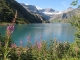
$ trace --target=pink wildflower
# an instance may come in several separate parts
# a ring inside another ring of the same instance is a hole
[[[10,25],[12,26],[8,26],[7,29],[7,36],[9,36],[13,33],[14,29],[14,26]]]
[[[16,48],[16,44],[12,43],[11,46],[12,48]]]
[[[37,46],[39,50],[41,50],[42,44],[41,40],[40,42],[38,42]]]
[[[28,42],[30,42],[30,33],[27,37]]]
[[[12,26],[8,26],[7,29],[8,31],[9,29],[12,34],[14,30],[14,26],[10,25]]]
[[[22,51],[17,51],[17,53],[20,57],[21,52]]]
[[[20,45],[22,46],[22,42],[23,43],[21,39],[20,41]]]

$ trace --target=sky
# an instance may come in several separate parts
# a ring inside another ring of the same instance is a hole
[[[70,7],[76,8],[78,6],[71,6],[70,3],[74,0],[15,0],[19,3],[22,3],[32,5],[37,6],[43,9],[46,8],[52,8],[57,11],[63,11]],[[80,0],[78,2],[78,4],[80,4]]]

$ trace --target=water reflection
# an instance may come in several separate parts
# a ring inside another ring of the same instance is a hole
[[[20,45],[20,39],[22,39],[24,47],[25,46],[26,46],[27,41],[27,37],[30,33],[31,38],[30,38],[32,43],[34,43],[34,41],[39,40],[40,40],[40,35],[42,35],[42,39],[48,41],[49,41],[51,37],[54,38],[58,38],[56,39],[62,42],[64,41],[68,41],[72,42],[74,39],[74,37],[75,27],[74,27],[69,24],[60,24],[56,23],[54,24],[36,24],[22,25],[15,25],[15,29],[13,35],[12,33],[12,38],[14,42],[18,45]],[[6,28],[7,27],[3,26],[1,27],[0,28],[0,33],[4,35],[4,33]]]

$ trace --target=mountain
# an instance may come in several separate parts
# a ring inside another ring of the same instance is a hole
[[[33,14],[25,9],[23,6],[16,1],[14,0],[0,0],[0,22],[11,22],[12,19],[15,13],[15,10],[19,11],[18,12],[18,16],[16,20],[16,23],[41,23],[45,21],[46,19],[41,16],[37,14]]]
[[[65,10],[61,12],[55,10],[51,8],[47,8],[43,9],[39,7],[32,5],[26,5],[22,3],[20,3],[25,9],[34,14],[38,14],[42,16],[48,20],[52,22],[58,20],[56,21],[67,19],[73,16],[74,15],[75,15],[74,11],[73,13],[67,13],[69,12],[73,10],[75,10],[71,7],[70,7]]]
[[[64,12],[61,14],[53,16],[50,20],[50,22],[70,22],[71,18],[74,16],[79,16],[80,14],[80,8],[75,8],[77,9],[73,9],[67,12]],[[66,11],[67,11],[67,10],[66,9]]]
[[[56,11],[51,8],[42,9],[44,10],[42,13],[50,15],[57,14],[60,12],[58,11]]]
[[[75,9],[71,7],[70,7],[65,10],[61,12],[66,13]]]
[[[54,15],[56,14],[60,14],[60,12],[59,11],[55,11],[55,10],[51,8],[47,8],[43,9],[39,7],[32,5],[26,5],[22,3],[20,3],[25,9],[34,14],[38,14],[42,16],[48,20]]]
[[[47,8],[43,9],[37,6],[31,5],[26,5],[22,3],[20,3],[25,9],[33,14],[38,14],[45,18],[47,19],[45,20],[49,20],[52,24],[52,22],[70,22],[71,18],[74,16],[78,15],[80,12],[80,8],[75,8],[75,9],[71,7],[70,7],[65,10],[61,12],[55,10],[51,8]]]

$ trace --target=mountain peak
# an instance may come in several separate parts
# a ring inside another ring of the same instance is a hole
[[[56,11],[51,8],[45,8],[44,10],[47,12],[53,12]]]
[[[24,7],[28,9],[26,10],[28,10],[32,13],[35,14],[39,14],[48,20],[52,17],[55,16],[66,13],[73,10],[73,9],[74,8],[70,7],[65,10],[61,12],[57,11],[52,8],[45,8],[43,9],[37,6],[31,5],[27,5]]]
[[[62,12],[65,13],[66,13],[70,11],[74,10],[74,8],[71,7],[67,8],[67,9]]]
[[[68,8],[66,9],[68,10],[73,10],[75,8],[70,7]]]

